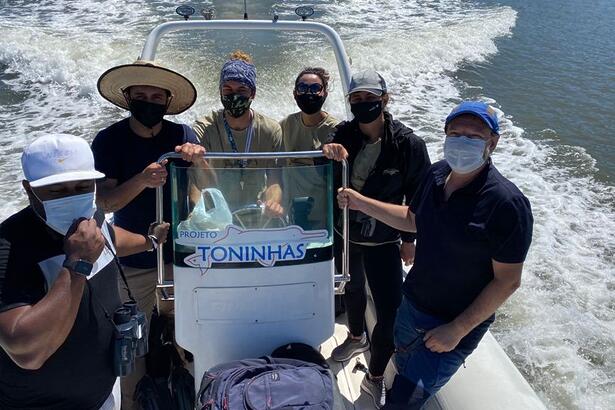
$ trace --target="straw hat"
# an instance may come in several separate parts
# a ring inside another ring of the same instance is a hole
[[[123,93],[128,87],[140,85],[153,86],[170,91],[172,97],[166,114],[173,115],[180,114],[192,106],[196,99],[197,92],[190,80],[178,73],[160,66],[151,61],[137,60],[133,64],[121,65],[108,70],[99,77],[97,86],[100,94],[107,100],[115,105],[128,110],[128,103]]]

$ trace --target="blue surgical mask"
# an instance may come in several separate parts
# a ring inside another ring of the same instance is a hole
[[[85,194],[69,196],[51,200],[41,201],[44,207],[46,224],[60,234],[65,235],[75,219],[82,218],[89,219],[93,217],[96,210],[95,197],[95,192],[90,192]]]
[[[465,136],[461,136],[451,137],[447,136],[444,145],[444,157],[447,162],[453,171],[460,174],[465,174],[473,172],[484,164],[486,160],[485,153],[486,141],[478,138],[472,138]]]

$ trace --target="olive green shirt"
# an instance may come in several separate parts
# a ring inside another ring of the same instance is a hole
[[[241,169],[236,160],[219,160],[211,159],[210,164],[218,178],[218,185],[231,209],[234,210],[244,205],[254,204],[258,199],[267,186],[267,172],[257,171],[253,168],[276,168],[279,162],[274,159],[248,159],[245,168]],[[200,142],[208,152],[234,152],[229,140],[224,123],[223,108],[197,120],[193,128]],[[253,136],[248,152],[284,152],[281,128],[276,121],[253,110]],[[231,130],[238,152],[246,152],[247,133],[248,129],[238,131]],[[234,168],[226,170],[221,171],[222,168]]]
[[[287,151],[304,151],[319,150],[323,144],[327,141],[330,134],[335,131],[335,127],[340,121],[327,113],[325,118],[318,124],[314,126],[305,126],[301,117],[301,111],[288,116],[280,122],[285,147]],[[288,162],[294,165],[310,165],[314,163],[311,159],[293,159]]]
[[[302,208],[293,206],[294,201],[305,201],[308,197],[312,204],[307,215],[295,215],[295,219],[300,220],[306,217],[310,224],[309,229],[325,229],[327,225],[327,218],[330,218],[326,193],[326,186],[323,178],[324,166],[313,167],[314,162],[312,158],[298,158],[289,160],[290,164],[297,167],[289,168],[285,174],[284,185],[284,191],[289,209],[296,209],[295,212]],[[280,122],[282,130],[285,147],[287,151],[303,151],[320,150],[322,145],[327,142],[331,133],[335,132],[335,126],[339,123],[337,119],[327,113],[326,117],[318,124],[314,126],[307,126],[302,122],[301,111],[288,116]]]
[[[202,117],[195,122],[193,128],[200,142],[208,152],[234,152],[229,141],[224,123],[223,108],[217,111],[213,111],[210,115]],[[248,152],[277,152],[284,151],[283,146],[282,131],[278,123],[274,120],[256,111],[252,110],[253,116],[253,136]],[[239,131],[237,130],[231,130],[234,139],[239,152],[246,152],[246,147],[247,133],[248,129]],[[248,160],[247,167],[258,168],[270,168],[275,167],[275,160],[265,159],[252,159]],[[229,166],[233,166],[236,161],[226,160]]]

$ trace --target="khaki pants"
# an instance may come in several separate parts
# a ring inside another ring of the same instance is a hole
[[[153,310],[157,303],[157,294],[156,290],[157,280],[157,268],[143,269],[128,267],[123,267],[128,284],[140,310],[146,314],[148,326],[150,322]],[[145,357],[136,359],[135,370],[130,375],[121,378],[122,410],[136,410],[137,406],[133,399],[136,386],[146,372]],[[128,294],[125,289],[125,284],[120,276],[118,284],[123,302],[128,300]],[[170,313],[173,309],[173,302],[162,302],[160,306],[161,313]],[[165,270],[167,277],[172,275],[172,264],[165,265]]]

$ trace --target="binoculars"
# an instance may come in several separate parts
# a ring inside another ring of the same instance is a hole
[[[135,359],[142,357],[148,352],[148,340],[147,321],[144,313],[138,309],[136,302],[132,301],[125,303],[113,313],[113,321],[115,325],[114,344],[114,369],[116,376],[126,376],[132,373],[135,368]]]

